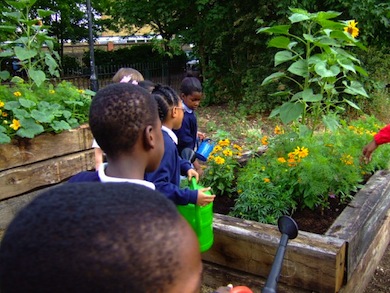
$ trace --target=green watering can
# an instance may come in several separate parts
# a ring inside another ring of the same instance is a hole
[[[199,243],[201,252],[204,252],[211,248],[214,239],[213,228],[213,204],[212,202],[204,206],[199,206],[194,204],[182,205],[177,205],[178,210],[183,217],[184,217],[194,230],[198,238]],[[197,190],[205,187],[198,185],[195,178],[193,177],[190,183],[190,190]],[[205,193],[210,195],[212,194],[208,191]]]

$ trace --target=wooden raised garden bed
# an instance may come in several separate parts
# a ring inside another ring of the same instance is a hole
[[[373,175],[363,189],[357,193],[354,199],[324,235],[300,231],[298,237],[288,242],[277,292],[363,292],[370,279],[390,240],[390,172],[380,171]],[[92,135],[90,129],[86,126],[59,134],[44,134],[32,139],[24,139],[14,140],[11,144],[0,145],[0,236],[19,209],[27,203],[45,188],[49,188],[65,181],[74,174],[84,170],[94,169],[94,155],[91,147]],[[211,249],[203,254],[204,266],[204,284],[214,288],[231,283],[250,287],[255,292],[260,292],[271,268],[280,238],[280,233],[276,226],[257,223],[223,215],[215,214],[214,221],[214,243]]]
[[[41,189],[50,187],[60,183],[67,179],[74,174],[84,170],[90,170],[94,168],[94,152],[91,148],[93,138],[88,126],[83,126],[79,128],[57,134],[43,134],[31,139],[14,139],[10,144],[0,144],[0,236],[18,210],[36,196]]]
[[[380,171],[373,175],[362,190],[358,192],[353,200],[324,235],[300,231],[297,238],[289,241],[286,251],[279,283],[278,292],[363,292],[390,241],[390,173],[386,171]],[[276,226],[263,224],[222,215],[215,215],[214,222],[214,243],[211,249],[203,254],[203,258],[205,266],[204,281],[206,285],[215,288],[223,284],[247,285],[255,292],[260,292],[270,271],[275,253],[279,244],[280,234]]]

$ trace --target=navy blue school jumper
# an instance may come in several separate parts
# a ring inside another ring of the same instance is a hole
[[[189,148],[193,150],[195,150],[196,143],[197,139],[197,133],[198,129],[197,124],[197,118],[194,111],[189,109],[183,104],[184,108],[185,108],[183,121],[182,124],[181,128],[177,130],[173,130],[173,131],[176,135],[178,139],[178,143],[177,148],[180,155],[184,148]]]
[[[176,204],[179,205],[185,205],[189,203],[196,204],[197,198],[197,190],[184,189],[180,189],[180,175],[187,175],[187,171],[192,168],[190,163],[180,157],[175,143],[172,137],[167,133],[170,131],[174,137],[174,133],[171,131],[166,129],[166,127],[163,127],[163,133],[165,152],[159,167],[156,171],[145,174],[145,180],[152,182],[155,184],[157,190],[166,196]]]

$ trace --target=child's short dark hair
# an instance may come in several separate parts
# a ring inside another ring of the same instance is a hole
[[[152,92],[152,95],[157,102],[158,106],[158,110],[159,116],[161,121],[164,121],[168,113],[170,108],[178,105],[180,101],[180,97],[179,96],[174,89],[166,85],[156,84]]]
[[[140,185],[125,183],[80,183],[66,184],[46,191],[21,210],[8,227],[0,246],[0,291],[4,293],[15,292],[140,292],[168,292],[167,287],[172,284],[181,268],[179,259],[181,254],[177,253],[178,245],[182,238],[182,225],[186,225],[172,202],[158,192]]]
[[[190,95],[194,92],[201,92],[203,91],[202,86],[198,78],[194,77],[186,77],[182,80],[180,88],[180,92],[184,94],[185,95]]]
[[[111,84],[99,90],[93,99],[90,107],[89,118],[89,123],[92,133],[98,144],[108,157],[114,158],[122,153],[129,152],[135,144],[140,133],[149,125],[155,125],[158,118],[157,106],[156,102],[146,90],[139,86],[128,83]]]

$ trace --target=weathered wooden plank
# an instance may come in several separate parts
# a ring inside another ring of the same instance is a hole
[[[347,279],[351,278],[361,259],[363,258],[372,242],[377,236],[381,227],[381,223],[383,222],[390,207],[390,172],[386,171],[380,171],[375,173],[362,189],[356,194],[354,199],[350,205],[344,210],[327,232],[326,235],[345,240],[348,244],[347,267]]]
[[[257,275],[249,274],[241,271],[233,270],[229,268],[205,261],[203,263],[203,285],[215,289],[221,286],[225,286],[228,284],[232,284],[235,286],[246,286],[250,288],[254,293],[261,293],[261,289],[265,286],[266,279]],[[288,286],[282,283],[278,283],[277,290],[278,293],[311,293],[313,290],[307,290],[300,288]]]
[[[216,214],[214,220],[214,243],[212,248],[207,252],[203,254],[203,260],[234,269],[264,277],[268,277],[280,239],[280,233],[277,227]],[[336,238],[305,232],[300,232],[297,238],[289,242],[284,259],[280,282],[296,287],[322,292],[337,292],[343,284],[345,265],[345,252],[346,248],[345,241]]]
[[[10,169],[0,172],[0,200],[25,193],[35,189],[58,183],[65,180],[76,173],[86,170],[92,170],[94,167],[94,150],[88,150],[59,157],[44,161]]]
[[[0,240],[1,238],[1,234],[4,232],[11,221],[17,213],[37,196],[41,193],[59,185],[63,183],[60,183],[55,185],[44,188],[28,193],[23,194],[22,196],[18,196],[1,201],[0,202]]]
[[[363,293],[370,281],[388,246],[390,242],[390,210],[389,210],[386,217],[382,220],[381,225],[378,225],[380,228],[374,239],[370,243],[370,244],[364,255],[360,260],[355,268],[346,285],[340,291],[340,293]]]
[[[0,144],[0,171],[15,167],[32,163],[51,158],[84,150],[91,149],[93,137],[88,125],[84,125],[84,126],[57,134],[52,134],[48,133],[42,134],[32,139],[23,138],[17,139],[13,139],[11,143],[7,144]]]

